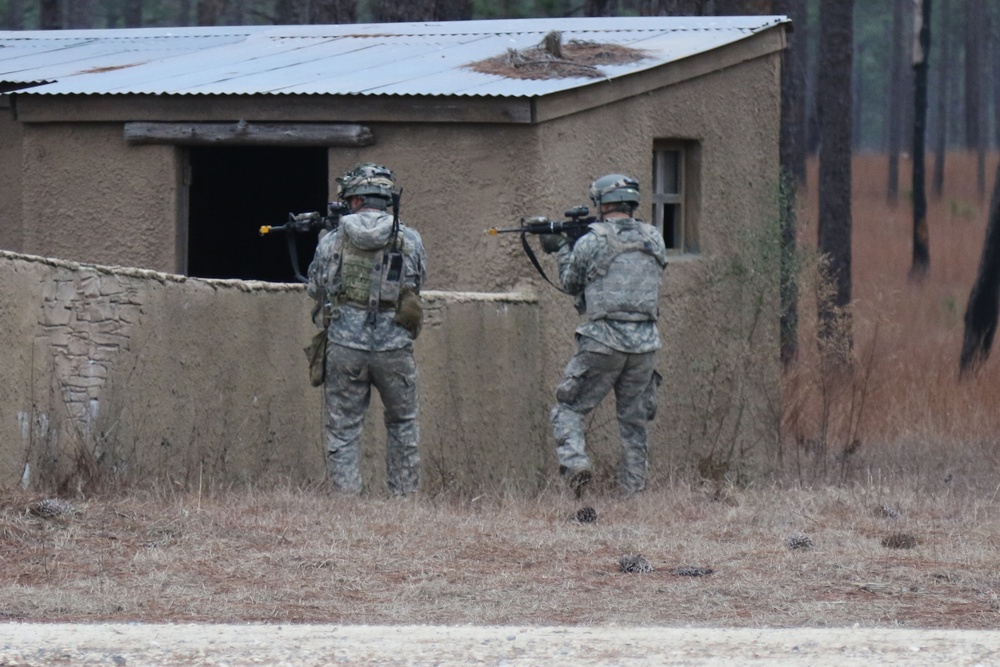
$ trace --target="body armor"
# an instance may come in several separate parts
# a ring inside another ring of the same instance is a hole
[[[362,306],[371,310],[390,310],[395,308],[399,297],[402,278],[403,255],[401,251],[388,248],[362,249],[346,238],[342,249],[341,288],[337,297],[340,302],[347,302]],[[402,240],[398,239],[395,246],[402,246]]]
[[[656,321],[658,314],[658,303],[660,279],[663,266],[657,257],[649,233],[656,233],[654,229],[647,230],[634,224],[593,223],[590,230],[605,240],[607,247],[600,259],[592,268],[587,277],[587,284],[584,290],[587,317],[591,320],[606,319],[624,321]]]

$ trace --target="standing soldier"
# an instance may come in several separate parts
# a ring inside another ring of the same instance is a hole
[[[576,329],[577,351],[568,364],[556,392],[557,403],[550,415],[561,473],[578,497],[592,476],[592,467],[585,450],[585,418],[613,388],[623,451],[619,485],[628,497],[644,490],[648,465],[646,423],[655,415],[656,389],[661,379],[654,367],[655,351],[661,346],[657,329],[659,286],[668,259],[661,234],[652,226],[632,218],[639,203],[639,181],[621,174],[610,174],[595,180],[590,189],[590,197],[597,210],[598,221],[591,224],[588,232],[572,245],[564,235],[544,235],[541,240],[544,251],[556,253],[563,290],[577,297],[577,309],[587,320]]]
[[[417,374],[412,345],[421,327],[419,291],[426,278],[426,255],[419,233],[398,221],[398,193],[393,172],[386,167],[365,162],[338,178],[339,196],[351,212],[342,217],[337,228],[321,239],[309,269],[308,294],[317,301],[321,327],[328,324],[324,387],[325,405],[325,429],[328,471],[333,490],[347,494],[358,494],[361,490],[359,443],[365,414],[370,402],[372,384],[377,389],[384,405],[384,422],[388,433],[386,468],[388,488],[393,495],[403,496],[419,489]],[[392,203],[393,215],[386,213]]]

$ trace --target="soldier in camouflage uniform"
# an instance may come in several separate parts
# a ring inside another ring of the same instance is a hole
[[[384,421],[388,434],[386,468],[389,491],[394,495],[407,495],[419,489],[417,374],[412,344],[420,329],[419,291],[426,278],[426,255],[419,233],[398,222],[398,215],[387,214],[396,186],[393,172],[382,166],[366,162],[337,179],[340,198],[349,206],[351,213],[342,217],[336,229],[321,238],[309,270],[308,294],[316,300],[324,321],[329,323],[325,383],[325,425],[328,471],[333,490],[352,495],[361,492],[359,440],[373,385],[378,390],[385,408]]]
[[[661,378],[654,368],[655,351],[660,347],[657,325],[660,280],[668,259],[661,234],[652,226],[631,217],[639,204],[638,181],[617,173],[596,179],[589,190],[599,218],[574,245],[563,235],[545,235],[541,240],[544,251],[556,254],[563,289],[577,298],[577,309],[587,320],[576,329],[577,351],[568,364],[556,392],[557,403],[550,415],[561,473],[578,496],[593,474],[585,448],[585,418],[613,388],[615,394],[617,419],[624,450],[618,484],[627,496],[635,495],[645,488],[647,467],[647,443],[646,424],[655,414],[656,390]]]

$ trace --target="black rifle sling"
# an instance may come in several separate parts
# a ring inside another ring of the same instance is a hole
[[[541,276],[551,285],[561,292],[567,294],[571,294],[555,283],[546,275],[530,245],[527,241],[527,232],[521,232],[521,241],[523,249],[531,262]]]
[[[308,278],[303,275],[299,266],[297,248],[296,233],[292,227],[287,227],[285,231],[290,257],[294,274],[297,280],[303,283],[308,283]]]

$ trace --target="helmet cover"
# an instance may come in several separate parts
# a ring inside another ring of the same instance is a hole
[[[391,199],[395,186],[395,174],[386,167],[372,163],[364,163],[358,165],[343,175],[335,179],[339,187],[339,197],[342,201],[355,196],[366,197],[380,197],[386,199]]]
[[[640,201],[639,188],[639,182],[635,179],[622,174],[609,174],[596,179],[592,184],[590,190],[590,197],[595,206],[599,208],[602,203],[626,202],[638,207]]]

